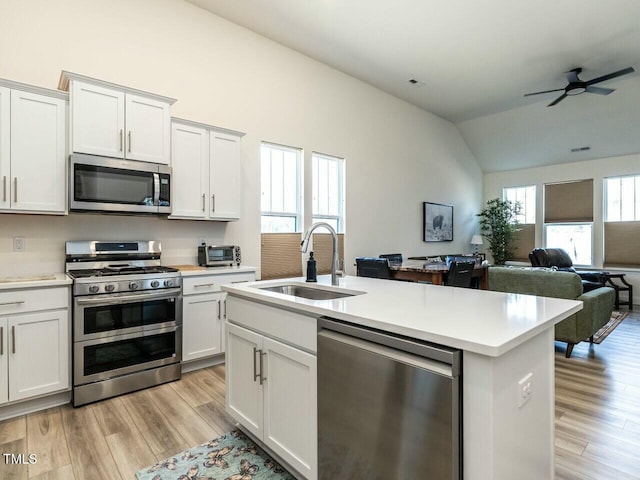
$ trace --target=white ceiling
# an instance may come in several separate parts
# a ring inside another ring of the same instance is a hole
[[[385,91],[455,123],[486,172],[553,164],[640,152],[640,74],[636,73],[599,84],[617,90],[609,96],[586,94],[566,99],[554,107],[546,107],[560,92],[524,98],[525,93],[564,87],[567,82],[565,72],[572,68],[583,67],[581,79],[587,80],[631,66],[640,71],[640,0],[460,0],[447,2],[428,0],[187,0],[192,3],[373,85]],[[574,154],[570,148],[590,146],[591,150]],[[418,79],[423,85],[411,86],[409,79]]]

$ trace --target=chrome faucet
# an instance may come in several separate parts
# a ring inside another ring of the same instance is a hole
[[[324,222],[318,222],[311,225],[305,233],[301,245],[301,252],[306,254],[311,235],[314,230],[319,227],[324,227],[331,233],[333,242],[332,262],[331,277],[331,283],[334,287],[339,285],[338,279],[338,275],[342,275],[342,272],[338,270],[338,237],[336,232],[332,226]]]

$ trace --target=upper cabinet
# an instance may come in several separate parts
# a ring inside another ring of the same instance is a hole
[[[170,164],[171,132],[170,106],[176,101],[174,99],[132,89],[68,72],[62,72],[59,88],[70,92],[71,115],[70,120],[70,143],[73,153],[82,153],[164,164]]]
[[[51,91],[14,82],[2,81],[0,90],[0,211],[34,213],[66,213],[66,138],[67,94]]]
[[[240,195],[241,181],[240,141],[244,133],[224,129],[186,120],[173,118],[172,123],[172,214],[170,218],[213,220],[236,220],[240,218]]]

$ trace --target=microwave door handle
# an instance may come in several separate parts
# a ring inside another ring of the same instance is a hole
[[[153,173],[154,181],[154,194],[153,205],[157,207],[161,206],[160,205],[159,201],[160,193],[160,174],[158,173]]]

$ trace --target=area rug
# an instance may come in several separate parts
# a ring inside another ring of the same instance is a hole
[[[286,471],[240,431],[234,430],[211,441],[177,454],[156,464],[143,469],[136,473],[136,480],[296,480]]]
[[[617,327],[628,314],[628,312],[613,311],[610,319],[608,323],[603,326],[599,331],[594,334],[594,338],[593,343],[599,344]]]

